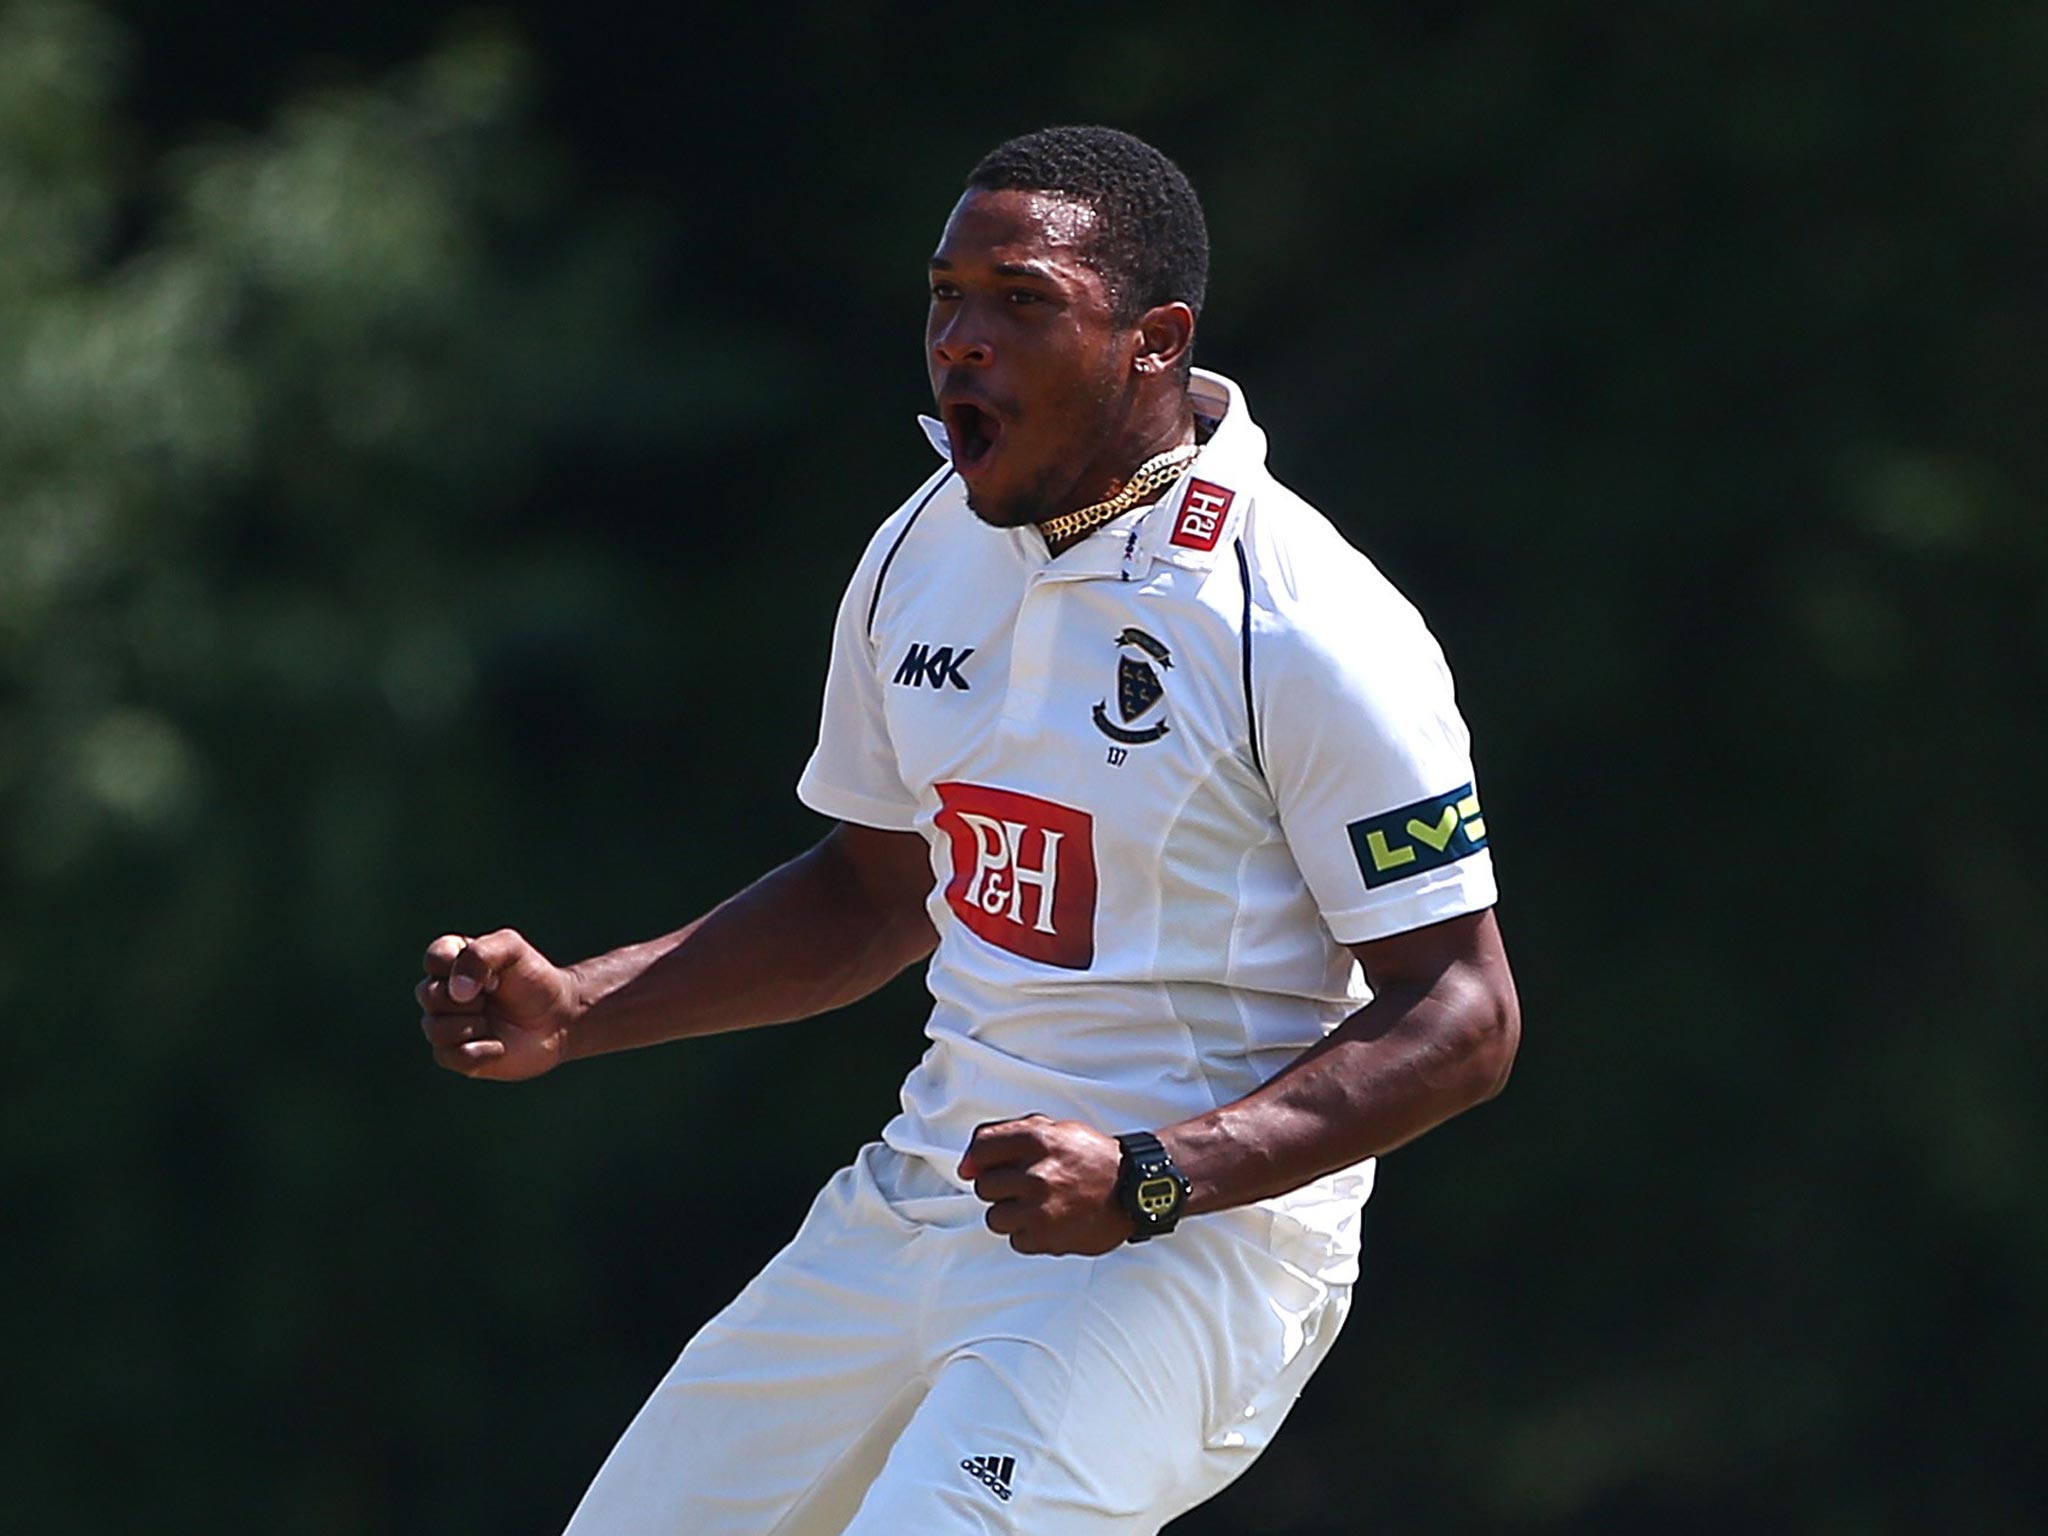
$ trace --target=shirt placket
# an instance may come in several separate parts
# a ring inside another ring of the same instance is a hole
[[[1059,607],[1063,583],[1047,580],[1047,571],[1034,573],[1020,603],[1012,640],[1012,649],[1002,717],[1005,729],[1023,735],[1034,731],[1046,701],[1059,623]]]
[[[1058,643],[1067,594],[1074,583],[1116,576],[1124,542],[1120,536],[1112,548],[1083,547],[1069,552],[1064,561],[1051,562],[1031,574],[1021,600],[1014,630],[1002,720],[1005,731],[1018,734],[1035,733],[1053,685]]]

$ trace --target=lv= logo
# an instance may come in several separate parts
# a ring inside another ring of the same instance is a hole
[[[1473,785],[1468,783],[1443,795],[1348,824],[1347,828],[1366,886],[1371,889],[1446,865],[1487,846],[1486,826]]]
[[[1408,818],[1404,830],[1408,835],[1438,852],[1446,849],[1459,824],[1459,809],[1446,807],[1435,825],[1430,825],[1419,819]],[[1387,870],[1412,861],[1416,856],[1414,847],[1390,849],[1385,841],[1386,833],[1376,829],[1367,834],[1376,867]],[[1475,816],[1477,807],[1475,798],[1472,803]]]

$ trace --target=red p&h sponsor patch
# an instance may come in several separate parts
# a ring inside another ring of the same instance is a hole
[[[1017,792],[974,784],[942,783],[935,786],[942,805],[935,821],[949,838],[952,872],[944,893],[950,907],[966,927],[990,944],[1032,960],[1069,969],[1086,969],[1092,962],[1097,881],[1092,844],[1092,817],[1086,812]]]
[[[1175,545],[1202,551],[1214,550],[1234,498],[1234,492],[1199,479],[1193,479],[1187,488],[1170,540]]]

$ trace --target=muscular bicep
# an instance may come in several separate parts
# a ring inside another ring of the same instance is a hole
[[[1506,961],[1493,911],[1489,908],[1381,938],[1347,945],[1363,967],[1369,984],[1377,991],[1393,985],[1427,985],[1456,965],[1488,965],[1496,956],[1503,966]]]
[[[1378,1015],[1371,1028],[1408,1028],[1447,1042],[1476,1042],[1495,1057],[1489,1092],[1498,1092],[1522,1037],[1522,1009],[1493,910],[1489,908],[1349,947],[1364,969],[1375,1003],[1362,1018]]]

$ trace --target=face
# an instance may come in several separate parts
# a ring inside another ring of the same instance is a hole
[[[1003,528],[1034,523],[1101,498],[1115,478],[1133,467],[1123,459],[1138,397],[1133,364],[1142,338],[1136,328],[1114,324],[1111,293],[1103,277],[1084,257],[1096,215],[1087,205],[1039,192],[970,190],[955,207],[931,261],[926,346],[932,388],[970,504],[984,521]]]

